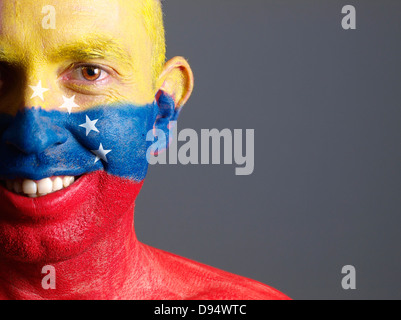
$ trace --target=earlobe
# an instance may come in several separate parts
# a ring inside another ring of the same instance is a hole
[[[155,154],[159,153],[165,150],[171,142],[172,136],[171,136],[175,128],[176,124],[181,108],[177,108],[173,97],[166,93],[161,90],[157,93],[155,103],[157,104],[158,112],[155,122],[153,132],[154,137],[157,138],[157,143],[153,144],[156,150]]]
[[[160,89],[158,93],[157,93],[155,102],[156,102],[158,110],[158,114],[156,120],[156,127],[159,121],[176,121],[178,118],[181,108],[177,108],[176,105],[174,98],[169,94],[161,90]]]

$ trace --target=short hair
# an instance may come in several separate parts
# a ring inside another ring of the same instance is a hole
[[[145,27],[147,33],[150,38],[152,45],[152,72],[153,80],[154,84],[162,71],[165,63],[166,57],[166,50],[165,35],[163,17],[162,7],[161,0],[142,0],[141,16],[142,15]]]

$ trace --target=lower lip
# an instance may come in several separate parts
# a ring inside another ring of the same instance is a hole
[[[0,219],[26,219],[30,219],[34,220],[46,218],[59,219],[63,217],[67,212],[71,213],[75,205],[83,202],[91,196],[91,191],[97,190],[101,174],[99,170],[95,172],[86,174],[79,178],[78,180],[68,187],[53,193],[43,196],[35,198],[31,198],[14,193],[8,190],[4,187],[0,185],[0,203],[2,208],[0,212]]]

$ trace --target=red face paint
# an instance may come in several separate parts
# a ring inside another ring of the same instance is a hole
[[[110,175],[101,170],[83,176],[69,187],[42,197],[34,198],[18,195],[9,191],[2,186],[0,188],[0,201],[2,208],[0,219],[0,255],[13,259],[28,262],[44,262],[48,263],[63,260],[78,254],[86,249],[106,233],[129,211],[133,212],[135,199],[143,184]]]
[[[82,175],[75,183],[64,189],[35,199],[13,193],[0,185],[0,299],[225,299],[282,299],[287,297],[267,286],[142,244],[136,238],[133,225],[135,200],[142,186],[147,167],[145,155],[148,145],[145,140],[147,129],[152,128],[154,120],[157,128],[168,131],[168,120],[176,115],[170,114],[173,104],[159,98],[160,115],[155,121],[155,108],[149,108],[152,116],[131,117],[131,112],[147,112],[144,108],[106,109],[95,109],[87,111],[90,119],[99,119],[97,125],[99,132],[88,134],[81,125],[87,113],[69,115],[33,109],[17,118],[20,122],[9,125],[10,118],[3,120],[5,128],[0,152],[0,173],[2,178],[22,178],[39,179],[56,175]],[[56,271],[56,290],[46,290],[41,286],[42,268],[46,265],[52,265]],[[92,152],[100,143],[107,144],[112,151],[107,157],[107,161],[95,161],[95,156]],[[24,134],[23,126],[31,134]],[[24,140],[27,135],[31,140]],[[64,130],[53,130],[58,127]]]

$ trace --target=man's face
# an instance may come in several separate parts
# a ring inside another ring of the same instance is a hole
[[[50,2],[55,9],[55,29],[45,29],[43,20],[50,12],[41,10],[50,3],[45,0],[2,0],[0,16],[0,63],[1,67],[0,122],[0,180],[0,254],[9,258],[26,261],[44,261],[66,259],[83,251],[103,233],[118,224],[123,214],[133,207],[133,203],[146,173],[146,133],[153,127],[158,111],[154,103],[156,92],[152,75],[152,46],[139,11],[140,1],[106,0],[55,0]]]

